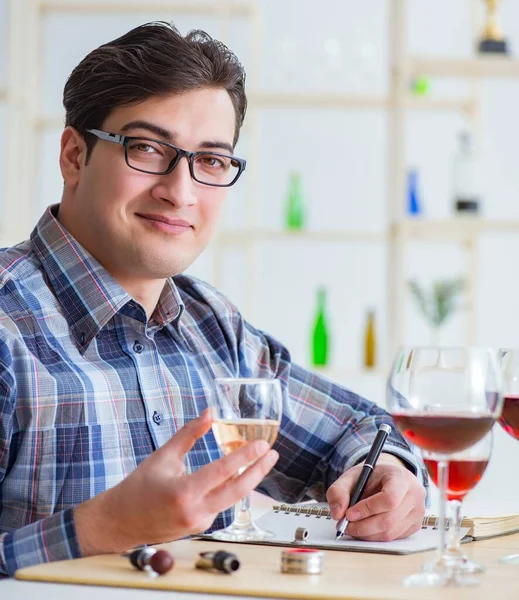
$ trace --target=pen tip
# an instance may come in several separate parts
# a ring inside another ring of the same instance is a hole
[[[338,539],[343,536],[343,533],[341,531],[337,531],[336,534],[336,539]]]

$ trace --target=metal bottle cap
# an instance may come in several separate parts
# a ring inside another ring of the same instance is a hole
[[[304,543],[307,538],[309,533],[307,529],[302,527],[298,527],[295,531],[293,543]]]
[[[321,574],[324,564],[324,552],[322,551],[306,548],[290,548],[282,551],[281,562],[281,572],[285,573],[300,574]]]

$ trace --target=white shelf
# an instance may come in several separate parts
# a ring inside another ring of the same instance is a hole
[[[454,242],[462,243],[474,241],[483,234],[492,233],[519,233],[519,220],[494,220],[478,218],[453,218],[452,219],[436,220],[419,219],[413,220],[408,219],[393,227],[394,235],[409,239]]]
[[[389,98],[374,96],[364,96],[329,94],[310,94],[304,93],[298,94],[266,93],[250,92],[248,96],[249,108],[262,107],[310,108],[337,109],[384,109],[389,108]],[[471,101],[461,99],[435,99],[410,96],[406,101],[406,105],[409,109],[424,110],[467,111],[471,110]],[[40,129],[58,129],[64,127],[65,113],[53,115],[39,115],[35,121],[35,128]],[[7,99],[7,91],[0,89],[0,100]],[[247,131],[249,120],[246,119],[241,131]],[[6,98],[1,97],[3,92]]]
[[[251,92],[248,97],[251,107],[282,107],[295,108],[354,109],[364,110],[375,109],[386,109],[390,107],[390,97],[373,95],[327,94],[309,93],[305,92],[288,94],[284,93]],[[471,101],[463,99],[437,98],[410,96],[406,100],[406,105],[409,109],[428,110],[469,111],[472,105]]]
[[[37,8],[43,13],[55,12],[78,13],[95,13],[99,14],[114,13],[149,12],[178,13],[212,15],[218,15],[249,16],[254,13],[255,8],[251,4],[232,2],[207,2],[203,3],[185,2],[177,2],[170,0],[149,0],[145,2],[139,0],[36,0]]]
[[[519,77],[519,60],[507,57],[499,56],[485,56],[465,59],[422,58],[420,57],[410,58],[407,64],[410,74],[415,76],[424,75],[442,77],[479,78],[491,77],[506,78],[514,78]]]
[[[65,119],[65,114],[63,113],[62,115],[46,116],[38,116],[34,121],[34,125],[37,130],[48,129],[61,129],[64,127]]]
[[[405,105],[407,109],[414,110],[451,111],[470,112],[473,108],[473,101],[469,99],[447,98],[432,98],[415,96],[411,96],[406,99]]]
[[[385,378],[387,374],[384,368],[377,367],[372,369],[362,368],[343,368],[331,366],[322,368],[310,365],[305,367],[307,369],[320,375],[324,376],[333,381],[339,383],[343,383],[349,379],[362,377],[367,378]]]
[[[249,242],[273,242],[294,241],[317,242],[385,242],[387,239],[387,232],[349,231],[293,231],[295,232],[280,230],[242,230],[232,231],[228,230],[226,231],[221,231],[218,236],[218,242],[225,244],[243,244]]]
[[[363,231],[315,231],[251,230],[221,231],[218,237],[218,242],[225,245],[242,244],[253,242],[323,242],[327,243],[340,242],[386,242],[390,239],[401,239],[463,243],[475,241],[479,237],[488,233],[519,233],[519,220],[492,220],[474,217],[470,218],[454,217],[450,219],[443,219],[433,220],[427,219],[405,220],[394,226],[388,231],[375,232]]]
[[[385,96],[367,95],[336,94],[332,93],[310,93],[306,92],[296,93],[281,93],[251,92],[249,95],[250,106],[262,106],[298,108],[325,108],[348,109],[383,109],[387,107],[388,101]]]

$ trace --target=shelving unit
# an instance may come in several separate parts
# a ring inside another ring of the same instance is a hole
[[[405,129],[408,110],[453,111],[466,115],[478,131],[479,105],[480,100],[478,81],[484,78],[519,78],[519,60],[504,57],[480,56],[464,59],[444,59],[408,56],[405,48],[407,7],[408,0],[390,0],[389,16],[390,60],[391,78],[387,96],[372,96],[310,93],[268,94],[249,91],[250,106],[255,111],[265,107],[348,110],[386,110],[389,117],[389,178],[388,223],[385,231],[375,233],[358,231],[306,231],[298,233],[254,229],[254,219],[250,219],[245,228],[238,231],[221,231],[217,241],[216,273],[221,272],[218,262],[224,249],[231,244],[239,244],[244,248],[248,258],[247,295],[247,310],[253,312],[256,282],[252,274],[261,259],[257,246],[259,242],[303,241],[311,243],[330,242],[382,242],[387,244],[387,293],[388,343],[386,356],[390,356],[405,337],[403,308],[407,291],[404,273],[404,262],[408,241],[446,242],[459,244],[468,254],[468,269],[466,275],[466,291],[468,296],[466,344],[474,343],[477,278],[477,247],[479,238],[488,232],[519,233],[519,221],[457,218],[441,220],[410,219],[404,213],[404,200],[406,193]],[[467,79],[472,82],[472,92],[469,98],[438,99],[411,95],[408,88],[409,82],[417,76]],[[343,372],[379,376],[387,367],[383,364],[378,371],[347,370]],[[475,29],[477,22],[478,0],[473,0],[471,18]],[[255,215],[253,207],[248,216]]]
[[[412,75],[424,75],[440,77],[475,78],[504,78],[519,77],[519,60],[507,57],[497,56],[486,56],[466,59],[433,59],[417,57],[408,58],[407,67],[408,72]]]
[[[5,209],[0,219],[0,241],[2,246],[16,241],[27,234],[27,224],[34,221],[35,180],[21,175],[32,171],[35,162],[37,141],[42,132],[56,130],[63,126],[64,116],[60,114],[43,114],[41,109],[42,91],[42,19],[54,13],[107,15],[129,13],[150,13],[209,15],[217,17],[220,31],[214,33],[225,40],[233,17],[246,18],[250,24],[249,113],[245,126],[249,134],[251,149],[247,171],[250,191],[245,224],[240,229],[219,231],[214,244],[214,282],[218,286],[223,266],[224,252],[232,246],[242,249],[248,262],[244,285],[246,289],[244,313],[253,314],[257,282],[255,275],[261,256],[261,243],[351,243],[385,244],[386,250],[388,348],[383,353],[387,358],[405,337],[404,311],[406,292],[404,265],[408,242],[415,241],[445,242],[459,244],[468,254],[467,289],[469,295],[466,342],[474,341],[477,277],[477,245],[481,236],[491,232],[519,233],[519,221],[472,219],[432,220],[409,219],[404,213],[405,183],[405,127],[409,111],[442,111],[463,113],[477,125],[479,106],[478,82],[485,78],[519,78],[519,60],[499,57],[477,57],[462,59],[439,59],[408,55],[405,47],[408,0],[389,0],[390,84],[386,95],[308,92],[302,93],[271,93],[258,89],[263,22],[257,0],[234,2],[215,0],[198,2],[162,0],[8,0],[10,25],[8,87],[0,90],[0,100],[7,108],[7,133],[10,151],[7,155],[6,180],[2,184],[6,198],[17,198],[16,206]],[[290,232],[273,229],[257,229],[259,199],[256,191],[259,178],[258,113],[271,108],[286,110],[384,111],[388,118],[388,164],[387,225],[383,231],[346,230]],[[418,75],[423,76],[464,79],[471,83],[472,93],[464,98],[435,98],[412,96],[409,91],[409,80]],[[387,365],[382,364],[378,371],[335,370],[331,372],[379,377]],[[474,13],[481,0],[473,0]]]

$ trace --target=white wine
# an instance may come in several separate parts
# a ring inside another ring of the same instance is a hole
[[[259,419],[232,419],[228,420],[214,420],[212,427],[217,442],[225,455],[229,454],[249,442],[260,439],[267,441],[271,447],[277,438],[280,422],[275,420]]]

